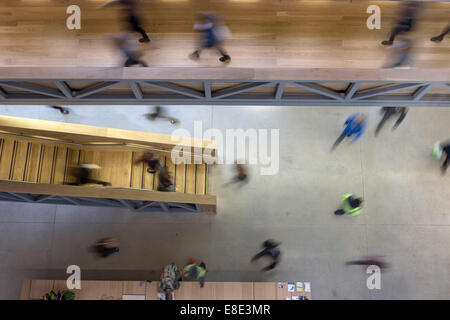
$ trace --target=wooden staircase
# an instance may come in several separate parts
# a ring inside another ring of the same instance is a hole
[[[134,160],[143,155],[145,151],[121,151],[103,151],[85,150],[81,147],[73,147],[58,143],[40,142],[35,140],[5,135],[0,133],[0,180],[6,180],[52,184],[63,184],[73,182],[73,178],[70,175],[70,167],[83,163],[95,163],[102,168],[94,171],[93,178],[111,183],[112,187],[125,187],[150,190],[156,190],[158,183],[158,174],[147,173],[147,164],[139,163],[135,165]],[[167,166],[175,182],[176,192],[203,195],[207,194],[207,167],[206,163],[198,164],[180,164],[176,165],[171,161],[171,156],[160,152],[152,151],[160,160],[162,164]]]
[[[0,194],[0,200],[7,200],[4,196],[13,193],[25,193],[19,198],[37,201],[44,195],[67,198],[72,197],[71,204],[82,203],[73,197],[87,198],[94,197],[125,204],[129,208],[139,208],[151,203],[189,204],[198,209],[202,207],[215,212],[215,197],[208,194],[208,165],[203,161],[175,164],[172,158],[172,148],[177,144],[163,135],[148,133],[37,120],[0,116],[0,181]],[[157,192],[159,174],[147,172],[148,164],[135,161],[145,153],[150,151],[159,159],[161,164],[167,166],[174,182],[175,192]],[[112,186],[104,187],[97,185],[69,186],[64,185],[75,181],[71,174],[71,168],[83,163],[94,163],[102,168],[94,170],[93,179],[109,182]],[[200,141],[200,151],[211,145],[211,141]],[[193,152],[187,155],[191,160],[202,155]],[[192,145],[199,146],[199,141],[191,141]],[[139,204],[132,201],[146,202]],[[162,208],[168,207],[162,204]]]

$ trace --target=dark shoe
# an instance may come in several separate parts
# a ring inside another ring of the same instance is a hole
[[[222,62],[229,62],[231,60],[230,56],[226,55],[223,56],[218,59]]]
[[[384,41],[383,40],[381,44],[386,46],[387,45],[392,45],[393,43],[393,41],[387,40]]]
[[[333,213],[336,215],[341,215],[345,214],[345,211],[341,209],[339,210],[337,210]]]
[[[138,42],[143,43],[149,43],[151,40],[148,38],[142,38],[138,40],[140,41]]]
[[[433,37],[429,40],[436,42],[440,42],[442,41],[444,37],[442,36],[435,36],[437,37]]]

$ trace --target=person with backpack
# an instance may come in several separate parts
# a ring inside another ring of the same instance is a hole
[[[450,140],[443,143],[440,143],[438,140],[435,144],[431,152],[431,156],[435,159],[437,160],[441,160],[445,153],[445,158],[441,166],[441,171],[443,175],[445,175],[448,167],[450,164]]]
[[[207,272],[206,265],[203,261],[198,265],[196,264],[194,259],[190,259],[187,264],[183,267],[183,277],[188,280],[195,281],[199,281],[200,283],[200,287],[203,288]]]
[[[219,16],[209,13],[198,13],[198,17],[199,23],[195,24],[194,29],[202,32],[203,34],[199,48],[190,55],[191,59],[199,59],[201,51],[206,48],[215,48],[222,56],[218,59],[222,62],[229,62],[231,59],[227,52],[223,49],[222,44],[225,39],[229,38],[231,34],[229,30],[226,26],[223,21],[223,17]]]
[[[363,199],[354,197],[354,195],[349,193],[350,194],[344,194],[342,201],[342,208],[335,211],[334,214],[337,215],[341,215],[348,214],[352,216],[356,216],[360,214],[362,209]]]
[[[173,292],[180,287],[180,283],[178,282],[182,280],[182,275],[177,266],[173,263],[165,266],[163,270],[160,278],[159,287],[160,291],[165,295],[165,300],[173,300]]]
[[[346,137],[350,137],[355,135],[351,143],[353,143],[359,139],[365,131],[367,127],[367,122],[368,124],[367,118],[364,114],[356,113],[348,117],[344,125],[345,127],[343,131],[332,146],[332,150],[334,150]]]

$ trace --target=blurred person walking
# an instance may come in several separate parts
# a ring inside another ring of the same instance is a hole
[[[191,59],[199,59],[202,50],[208,48],[215,48],[222,56],[218,59],[222,62],[228,62],[232,59],[230,57],[222,46],[224,41],[231,36],[231,33],[224,23],[223,17],[210,13],[197,13],[198,23],[194,24],[194,29],[202,32],[203,34],[198,49],[190,55]]]
[[[450,164],[450,140],[447,141],[443,143],[437,141],[435,144],[431,152],[431,156],[435,159],[437,160],[441,160],[444,156],[445,153],[445,157],[443,163],[442,161],[441,170],[442,174],[445,175],[448,167]]]
[[[100,184],[104,186],[108,186],[112,185],[108,182],[103,181],[94,179],[92,177],[94,168],[95,169],[100,169],[101,167],[95,164],[80,164],[76,166],[74,166],[71,168],[70,172],[72,176],[75,180],[75,182],[67,183],[64,184],[70,185],[74,185],[95,184]]]
[[[361,198],[355,198],[353,194],[349,193],[350,194],[344,194],[342,200],[342,207],[334,212],[335,215],[341,215],[348,214],[352,216],[356,216],[360,214],[361,212],[362,207],[363,203],[363,199]]]
[[[101,258],[105,258],[119,251],[119,246],[118,241],[113,238],[103,238],[98,241],[90,248],[92,252]]]
[[[148,119],[153,121],[159,118],[170,120],[171,124],[175,124],[179,123],[179,120],[176,118],[165,114],[165,111],[159,106],[157,106],[154,108],[154,112],[146,114],[145,115]]]
[[[345,265],[349,266],[352,265],[361,265],[366,266],[375,265],[379,267],[381,271],[387,271],[385,270],[391,266],[386,262],[382,260],[384,260],[384,256],[370,256],[368,257],[364,257],[363,259],[359,260],[355,260],[346,262]]]
[[[408,111],[408,107],[382,107],[381,112],[383,113],[383,117],[377,126],[375,133],[376,137],[377,136],[379,132],[384,125],[386,121],[390,119],[393,116],[397,115],[399,116],[397,120],[392,129],[393,130],[397,128],[404,119],[405,118]]]
[[[61,112],[59,113],[66,115],[70,113],[68,109],[61,106],[50,106],[50,107],[59,111]]]
[[[248,183],[249,180],[247,172],[243,164],[237,164],[236,162],[235,167],[236,175],[228,182],[223,185],[223,186],[227,186],[231,184],[239,183],[240,185],[241,186],[247,183]]]
[[[448,24],[445,29],[444,29],[440,35],[436,36],[431,38],[430,40],[434,42],[441,42],[444,38],[450,31],[450,24]]]
[[[194,259],[190,259],[187,264],[183,267],[183,272],[182,270],[183,276],[184,278],[191,281],[199,281],[200,283],[200,287],[203,288],[204,286],[206,276],[207,272],[206,265],[203,261],[198,265],[196,264]]]
[[[348,117],[344,124],[345,128],[341,134],[337,139],[333,145],[331,150],[333,151],[346,137],[350,137],[356,135],[351,142],[352,144],[359,139],[366,130],[368,121],[366,115],[358,113],[355,113]]]
[[[130,67],[136,65],[140,65],[143,67],[148,67],[148,65],[140,58],[144,55],[137,41],[137,38],[129,33],[123,33],[125,34],[116,35],[114,38],[116,44],[119,49],[126,58],[124,65],[126,67]]]
[[[138,13],[141,9],[140,10],[139,0],[111,0],[97,7],[98,8],[102,8],[113,5],[122,5],[124,12],[125,17],[125,21],[127,25],[127,30],[132,31],[139,33],[143,37],[138,41],[142,43],[151,42],[147,34],[141,25],[141,21]]]
[[[278,248],[281,243],[274,241],[276,240],[269,239],[265,241],[262,243],[263,250],[254,256],[251,260],[251,262],[254,262],[259,259],[265,256],[269,256],[272,260],[272,263],[268,266],[262,269],[261,271],[268,271],[274,269],[280,261],[281,256],[281,252],[279,248]]]
[[[408,32],[412,31],[416,21],[418,18],[420,13],[423,6],[419,1],[403,1],[401,11],[399,16],[393,28],[389,40],[382,41],[382,45],[392,45],[397,35],[401,33]]]
[[[171,191],[176,191],[172,177],[169,172],[169,169],[165,166],[160,169],[159,174],[158,191],[168,192]]]
[[[161,161],[157,158],[156,158],[152,152],[145,152],[143,155],[134,160],[134,163],[137,164],[142,162],[148,165],[147,172],[150,173],[155,173],[162,168]]]
[[[390,50],[392,50],[388,58],[389,60],[382,68],[398,68],[403,66],[411,61],[413,42],[411,39],[403,38],[402,40],[388,48]]]

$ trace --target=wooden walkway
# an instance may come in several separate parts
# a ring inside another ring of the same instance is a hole
[[[199,66],[222,67],[215,52],[205,52],[199,61],[191,61],[187,56],[196,46],[196,35],[193,31],[195,13],[199,11],[209,11],[223,14],[233,34],[226,47],[232,59],[229,67],[263,68],[271,67],[324,68],[379,68],[385,63],[388,50],[379,43],[388,37],[398,11],[399,1],[336,0],[332,1],[310,0],[216,0],[212,1],[198,0],[143,0],[143,10],[144,26],[153,42],[144,45],[145,59],[151,67],[188,67]],[[64,1],[47,1],[3,0],[0,9],[0,66],[64,66],[109,67],[122,65],[123,59],[112,44],[112,35],[124,28],[120,22],[120,8],[95,9],[103,0],[81,0],[74,2],[81,7],[82,24],[80,30],[68,30],[66,26],[66,8],[72,3]],[[440,2],[426,3],[426,9],[413,35],[415,40],[413,67],[445,69],[450,68],[450,42],[448,37],[440,43],[430,42],[430,38],[440,33],[449,21],[450,13],[450,3]],[[371,3],[381,6],[382,30],[368,30],[366,26],[367,16],[366,9]]]

